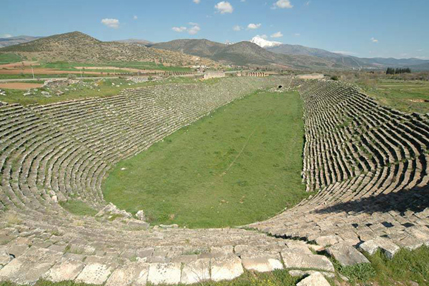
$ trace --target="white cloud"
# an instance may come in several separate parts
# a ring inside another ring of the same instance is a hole
[[[187,28],[182,26],[183,27],[173,27],[172,30],[176,32],[180,32],[179,33],[187,30]]]
[[[2,34],[1,33],[0,38],[10,38],[13,36],[10,34]]]
[[[289,9],[293,8],[293,6],[290,1],[291,0],[278,0],[278,1],[274,3],[273,8]]]
[[[265,35],[259,36],[261,35],[256,35],[258,36],[253,37],[250,42],[251,42],[259,46],[264,48],[267,47],[272,47],[277,46],[283,44],[280,42],[278,42],[266,40],[267,36]]]
[[[261,27],[261,26],[260,22],[259,24],[249,23],[251,24],[248,24],[247,28],[250,29],[257,29]]]
[[[138,16],[134,15],[133,18],[135,20],[139,19],[138,18]]]
[[[294,36],[298,37],[302,35],[300,33],[296,33],[295,32]]]
[[[278,32],[277,32],[271,35],[271,38],[279,38],[283,37],[283,35],[280,31]]]
[[[333,53],[335,53],[345,55],[356,55],[356,53],[347,51],[333,51]]]
[[[230,3],[225,1],[221,1],[215,5],[215,9],[216,9],[222,14],[228,13],[232,13],[233,12],[233,8],[231,4]]]
[[[192,1],[196,4],[198,4],[202,1],[198,0],[194,0]]]
[[[173,27],[172,30],[176,32],[181,33],[186,31],[189,33],[187,34],[193,35],[197,34],[201,29],[198,23],[189,22],[188,25],[190,25],[190,27],[181,26],[179,27]]]
[[[237,25],[233,27],[233,30],[239,32],[237,31],[241,31],[242,28],[238,25]]]
[[[376,40],[373,36],[371,39],[371,41],[374,43],[378,43],[379,42],[377,38]]]
[[[196,34],[201,30],[198,24],[194,23],[188,23],[192,25],[192,27],[188,29],[188,33],[191,35],[195,35]]]
[[[108,27],[113,28],[115,29],[119,27],[119,23],[120,24],[118,19],[117,19],[106,18],[101,20],[101,23],[107,26]]]
[[[309,6],[311,3],[311,1],[307,1],[305,4],[305,6]]]

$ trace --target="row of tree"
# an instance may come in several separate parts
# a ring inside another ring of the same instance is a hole
[[[409,68],[387,68],[386,73],[387,74],[396,74],[411,73],[411,69]]]

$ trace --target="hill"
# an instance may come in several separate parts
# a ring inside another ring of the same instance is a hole
[[[151,46],[151,47],[164,50],[177,51],[188,54],[202,57],[206,57],[225,64],[243,66],[276,66],[280,68],[294,68],[305,69],[328,68],[333,68],[333,64],[324,59],[319,59],[315,57],[307,56],[293,56],[277,54],[263,48],[251,42],[245,41],[230,45],[214,42],[204,39],[199,39],[193,40],[183,39],[162,43],[158,43]]]
[[[30,42],[38,39],[42,37],[24,36],[18,36],[16,37],[0,38],[0,48],[24,43]]]
[[[133,44],[141,46],[149,46],[153,44],[153,43],[147,40],[141,39],[127,39],[123,40],[118,40],[114,42],[124,43]]]
[[[163,51],[133,44],[114,42],[103,42],[80,32],[72,32],[70,33],[60,34],[13,46],[5,47],[0,49],[0,53],[12,53],[17,54],[24,58],[31,59],[35,59],[46,62],[54,62],[61,61],[94,63],[118,61],[131,62],[157,62],[172,65],[193,65],[197,64],[216,65],[213,61],[170,51]]]

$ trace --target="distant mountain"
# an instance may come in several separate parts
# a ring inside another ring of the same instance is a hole
[[[18,36],[16,37],[0,38],[0,48],[24,43],[30,42],[40,38],[42,37],[23,36]]]
[[[153,44],[153,43],[147,40],[141,39],[127,39],[123,40],[114,41],[117,42],[122,43],[135,44],[141,46],[149,46]]]
[[[177,51],[188,54],[202,57],[206,57],[225,64],[241,66],[276,66],[280,68],[313,69],[328,68],[332,68],[332,63],[324,59],[308,56],[294,56],[277,54],[267,50],[251,42],[245,41],[233,44],[225,44],[214,42],[204,39],[182,39],[163,43],[158,43],[151,46],[156,49],[160,49],[173,51]]]
[[[250,42],[254,43],[263,48],[267,48],[274,47],[282,45],[282,43],[274,41],[270,41],[263,38],[259,36],[256,36],[252,38]]]
[[[385,67],[411,67],[429,64],[429,60],[424,60],[413,58],[406,59],[384,58],[361,58],[362,61],[373,64],[373,65]]]
[[[383,69],[389,67],[405,67],[416,68],[416,70],[429,70],[429,67],[424,64],[429,64],[429,60],[411,59],[380,58],[363,58],[331,52],[321,49],[305,47],[306,46],[283,44],[275,47],[267,47],[266,49],[274,53],[290,55],[304,55],[311,56],[328,60],[334,63],[334,67],[338,67],[345,66],[349,68],[359,68],[374,69],[379,68]]]
[[[170,51],[165,51],[132,44],[113,42],[103,42],[80,32],[71,32],[38,39],[31,42],[0,48],[0,53],[14,53],[20,55],[21,57],[49,62],[63,61],[74,62],[87,62],[94,63],[101,62],[124,61],[157,62],[174,65],[193,65],[197,64],[216,65],[213,61]]]

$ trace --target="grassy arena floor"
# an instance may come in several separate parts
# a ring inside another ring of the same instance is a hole
[[[114,203],[120,208],[135,213],[142,208],[152,224],[176,224],[193,228],[235,226],[266,219],[297,203],[307,196],[301,181],[303,134],[302,103],[297,92],[280,93],[258,92],[219,109],[215,112],[191,125],[180,130],[136,156],[118,164],[103,184],[103,190],[106,200]]]

